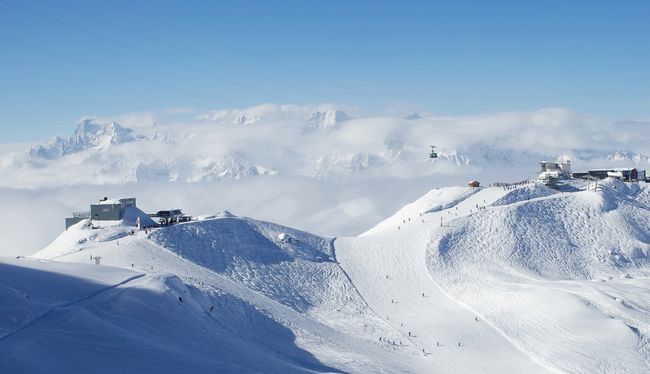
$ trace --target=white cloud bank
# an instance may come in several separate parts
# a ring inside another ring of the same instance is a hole
[[[647,142],[650,122],[638,121],[612,122],[559,108],[550,108],[529,112],[494,113],[471,116],[440,116],[406,113],[400,116],[371,116],[362,114],[358,108],[329,104],[306,106],[264,104],[249,108],[214,110],[200,113],[190,108],[176,108],[158,113],[148,112],[127,114],[110,119],[95,117],[68,139],[60,139],[32,148],[16,150],[15,146],[0,147],[0,201],[9,209],[8,216],[19,218],[10,224],[0,225],[0,233],[7,241],[0,254],[22,254],[32,252],[47,244],[63,227],[63,218],[73,210],[86,209],[89,203],[102,196],[135,196],[146,210],[171,206],[184,208],[192,214],[214,213],[223,209],[328,235],[354,235],[367,229],[403,205],[434,187],[463,183],[472,178],[485,183],[520,180],[534,176],[540,160],[566,156],[572,159],[575,170],[606,165],[648,167],[650,150]],[[440,157],[434,162],[428,159],[429,144],[437,144]]]

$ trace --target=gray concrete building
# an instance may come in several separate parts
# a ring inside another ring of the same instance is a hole
[[[65,219],[66,230],[71,226],[81,221],[89,218],[96,221],[115,221],[123,219],[125,211],[129,207],[136,207],[136,198],[124,198],[117,200],[105,197],[98,202],[98,203],[90,205],[90,212],[75,212],[72,216]]]

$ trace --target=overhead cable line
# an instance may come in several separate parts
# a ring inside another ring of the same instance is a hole
[[[203,70],[195,67],[166,57],[108,37],[95,32],[66,22],[58,19],[4,0],[0,0],[1,3],[27,13],[74,30],[80,32],[87,34],[104,41],[159,60],[167,63],[225,83],[248,90],[252,92],[286,102],[291,104],[298,105],[297,103],[285,98],[232,80]]]
[[[29,46],[14,39],[7,38],[1,35],[0,36],[0,41],[2,41],[13,44],[20,48],[31,50],[44,55],[48,55],[64,61],[82,66],[89,67],[93,69],[104,71],[117,76],[137,82],[173,90],[202,99],[209,103],[213,102],[218,99],[203,94],[172,85],[162,83],[131,74],[101,66],[86,60],[81,59],[77,57],[74,58],[57,53],[51,50]]]
[[[297,90],[304,91],[304,88],[293,85],[271,77],[265,74],[257,72],[257,71],[236,65],[221,59],[220,63],[232,69],[263,79],[272,83]],[[143,12],[137,12],[138,16],[143,17],[147,17],[147,20],[151,20],[156,21],[162,24],[179,28],[180,26],[170,23],[158,17],[153,18],[148,15],[145,16]],[[91,15],[85,14],[84,17],[96,20],[101,23],[105,23],[109,20],[104,17],[99,17],[95,15]],[[165,44],[171,48],[179,50],[183,48],[187,48],[187,46],[183,45],[182,46],[169,41],[165,41]],[[118,28],[129,33],[133,33],[133,29],[119,24],[111,27]],[[132,16],[132,13],[114,8],[116,11],[128,16]],[[203,40],[213,45],[218,45],[212,39],[203,37]],[[60,7],[64,5],[59,0],[48,0]],[[151,32],[144,31],[144,33],[150,36],[155,35]],[[143,30],[137,30],[139,34],[143,35]],[[191,50],[192,53],[197,54],[197,50]]]

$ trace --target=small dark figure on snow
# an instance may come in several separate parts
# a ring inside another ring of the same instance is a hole
[[[183,300],[183,299],[180,295],[178,298],[179,302],[181,302],[182,304]]]

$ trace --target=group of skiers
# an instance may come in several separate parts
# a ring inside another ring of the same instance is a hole
[[[393,345],[403,346],[403,345],[402,341],[388,340],[390,339],[382,338],[381,336],[378,338],[379,342],[384,342]],[[422,351],[424,355],[428,355],[427,351],[423,348],[422,347]],[[440,347],[443,346],[439,343],[441,342],[436,342],[436,347]],[[458,342],[456,346],[461,347],[463,346],[461,342]],[[416,337],[410,332],[408,332],[410,338],[411,337]]]
[[[475,206],[476,211],[486,210],[486,206],[481,206],[477,203]],[[403,219],[403,224],[405,224],[412,221],[410,217],[406,219]],[[455,210],[454,215],[456,217],[458,217],[458,206],[456,206],[454,210]],[[422,223],[425,223],[425,221],[422,217],[423,215],[421,212],[419,215]],[[440,225],[442,228],[443,224],[443,217],[440,217]],[[452,209],[448,209],[448,214],[452,214]],[[396,229],[401,230],[401,226],[399,224]],[[472,213],[475,211],[472,209],[470,209],[470,213]]]
[[[379,340],[381,342],[385,342],[393,345],[397,345],[401,346],[403,345],[401,341],[397,342],[393,341],[383,338],[380,335]],[[417,337],[411,331],[408,331],[408,337],[410,338]],[[425,349],[423,347],[422,351],[425,356],[429,354],[431,353],[427,353]],[[391,298],[391,304],[395,304],[397,303],[394,298]],[[440,342],[436,342],[436,347],[440,347],[442,346]],[[463,345],[459,342],[457,343],[458,347],[462,347]],[[386,279],[390,279],[390,275],[386,275]],[[475,317],[475,321],[477,322],[479,321],[478,317]],[[404,326],[403,322],[399,325],[404,328]],[[385,320],[389,320],[389,316],[387,315]],[[424,292],[423,294],[422,292],[422,297],[426,297]]]
[[[410,217],[406,219],[403,219],[403,224],[405,224],[411,222],[411,218]],[[425,221],[422,217],[422,213],[419,214],[421,221],[421,223],[425,223]],[[398,231],[399,229],[400,231],[401,227],[399,224],[397,227]]]

